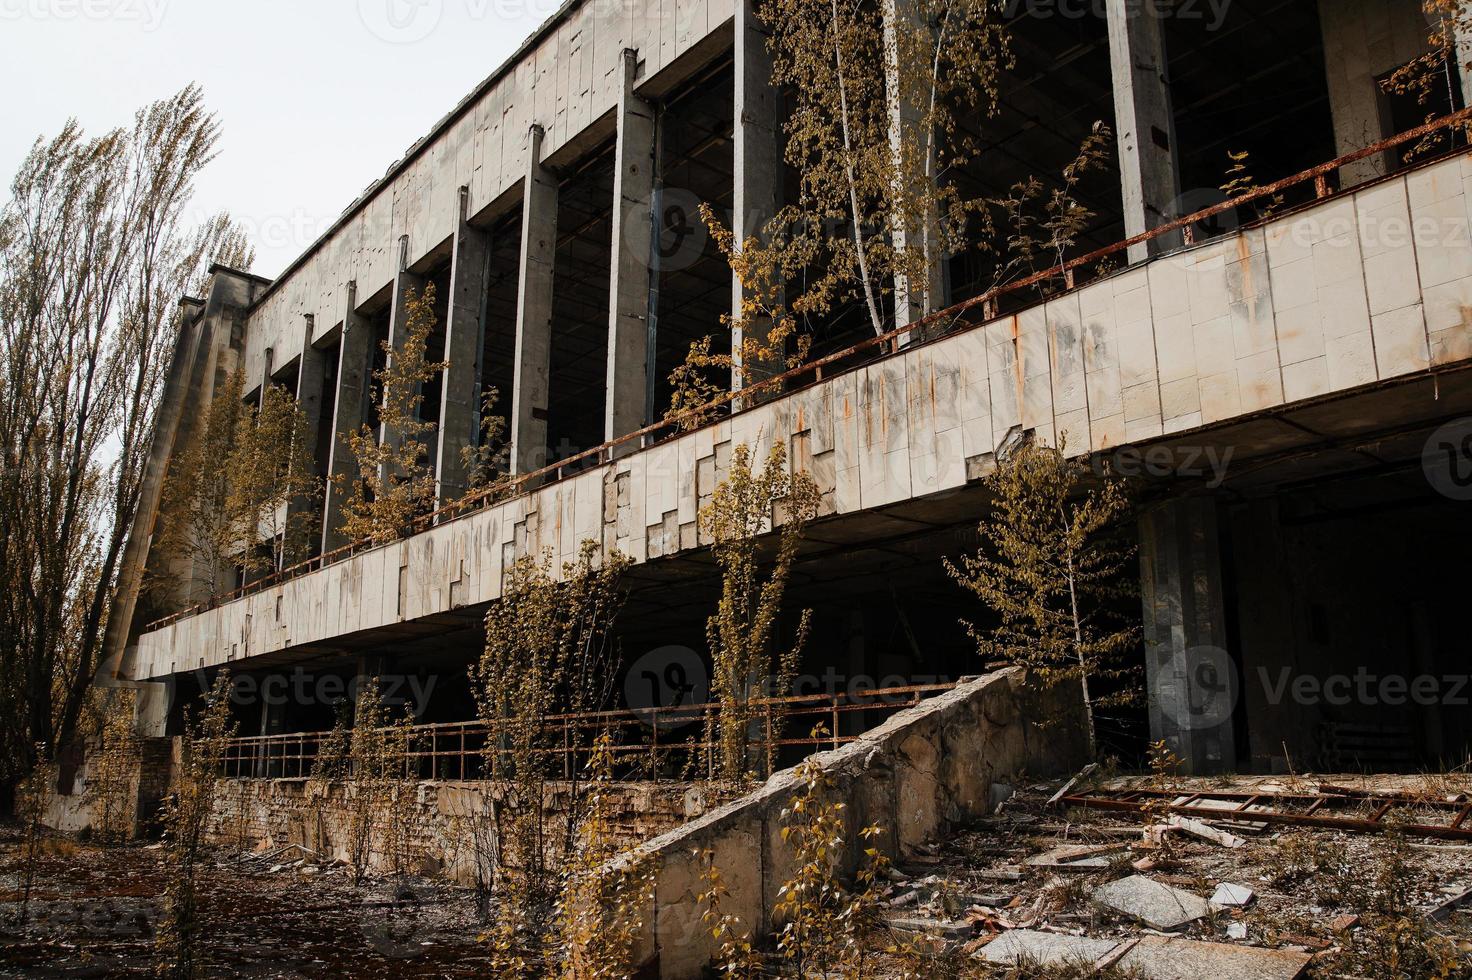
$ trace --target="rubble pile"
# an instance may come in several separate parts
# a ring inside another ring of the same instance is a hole
[[[884,899],[891,934],[919,939],[966,967],[963,975],[1027,976],[1107,975],[1165,980],[1205,977],[1286,980],[1302,977],[1472,977],[1472,841],[1458,832],[1472,812],[1472,788],[1436,778],[1385,777],[1302,782],[1245,777],[1219,780],[1120,780],[1091,784],[1086,776],[1077,783],[1037,785],[1001,793],[994,816],[899,863]],[[1140,801],[1132,810],[1119,800]]]

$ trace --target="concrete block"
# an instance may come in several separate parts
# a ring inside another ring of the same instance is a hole
[[[1429,348],[1424,318],[1420,304],[1372,317],[1372,323],[1378,376],[1383,379],[1424,369],[1430,364]]]
[[[1194,381],[1198,370],[1194,331],[1188,313],[1181,313],[1158,319],[1153,332],[1155,340],[1157,367],[1162,383],[1189,379]]]
[[[1241,413],[1241,401],[1237,372],[1233,371],[1203,376],[1199,381],[1199,386],[1203,420],[1208,423],[1232,417]]]
[[[1420,286],[1424,289],[1472,276],[1472,234],[1469,230],[1469,218],[1465,201],[1460,197],[1439,201],[1413,212],[1413,224]]]
[[[1388,251],[1366,258],[1364,266],[1369,308],[1372,316],[1400,309],[1417,303],[1419,299],[1419,283],[1414,249],[1407,247]]]
[[[1282,370],[1284,400],[1288,402],[1303,400],[1325,394],[1330,390],[1327,356],[1319,356],[1284,366]]]
[[[1196,354],[1196,372],[1199,378],[1222,372],[1226,367],[1235,363],[1237,355],[1231,320],[1227,315],[1214,320],[1196,323],[1193,328]]]
[[[1275,309],[1282,311],[1313,304],[1319,295],[1314,263],[1312,256],[1288,262],[1272,270],[1272,293]]]
[[[1262,353],[1239,359],[1237,363],[1238,391],[1241,410],[1246,412],[1258,411],[1283,402],[1282,380],[1276,351],[1270,349]]]
[[[1278,354],[1282,363],[1286,365],[1324,356],[1324,333],[1321,321],[1321,311],[1313,306],[1304,306],[1278,314],[1276,322],[1276,330],[1278,341]]]

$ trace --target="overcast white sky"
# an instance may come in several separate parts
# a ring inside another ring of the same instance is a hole
[[[0,112],[0,186],[5,187],[36,136],[52,134],[72,115],[92,133],[128,123],[135,109],[197,80],[224,127],[220,155],[201,180],[195,203],[202,215],[227,209],[252,232],[257,248],[256,273],[274,277],[315,239],[359,193],[521,44],[558,6],[557,0],[0,0],[0,91],[8,92]]]

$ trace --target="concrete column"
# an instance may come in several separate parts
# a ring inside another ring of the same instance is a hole
[[[1139,521],[1144,636],[1152,740],[1165,740],[1191,773],[1203,775],[1234,771],[1236,764],[1234,717],[1239,688],[1235,658],[1228,652],[1223,594],[1223,576],[1216,501],[1208,496],[1168,500],[1145,511]]]
[[[1173,220],[1181,182],[1174,150],[1175,133],[1162,19],[1159,13],[1126,0],[1106,0],[1116,118],[1116,128],[1126,235],[1131,238]],[[1182,243],[1178,232],[1129,249],[1129,260],[1134,263]]]
[[[904,206],[892,219],[892,235],[897,251],[910,250],[926,258],[923,276],[914,279],[902,270],[894,276],[895,327],[906,325],[948,305],[944,268],[939,241],[940,220],[935,195],[923,186],[932,142],[925,131],[926,107],[917,103],[915,87],[907,82],[901,38],[919,26],[914,0],[882,0],[883,13],[890,151],[897,182],[896,200],[906,201],[919,191],[918,212]],[[908,333],[901,338],[902,345],[920,338]]]
[[[437,497],[442,505],[462,497],[468,489],[468,479],[461,450],[479,442],[482,359],[484,344],[487,284],[490,258],[490,235],[468,225],[469,189],[460,188],[459,220],[453,244],[446,330],[445,361],[449,364],[444,372],[437,454]]]
[[[1472,105],[1472,23],[1467,20],[1464,12],[1459,11],[1451,26],[1454,44],[1453,56],[1456,61],[1455,67],[1459,76],[1464,108]]]
[[[263,738],[284,733],[286,704],[281,701],[273,702],[267,692],[274,688],[264,683],[260,686],[261,696],[261,718],[259,735]],[[273,778],[283,776],[279,760],[273,760],[269,749],[263,745],[258,749],[255,768],[257,778]],[[282,690],[287,689],[284,684]]]
[[[263,353],[263,367],[256,407],[258,411],[263,410],[266,393],[273,382],[274,358],[274,348],[268,346]]]
[[[338,386],[335,401],[333,428],[328,467],[329,478],[324,511],[323,552],[330,552],[349,543],[341,534],[343,495],[333,481],[337,479],[350,479],[356,476],[356,462],[348,448],[347,435],[359,431],[369,418],[370,376],[374,341],[373,332],[367,319],[357,314],[357,283],[349,283],[339,348]]]
[[[407,270],[408,239],[406,235],[400,242],[400,269],[393,288],[388,341],[389,345],[385,368],[391,367],[398,351],[402,348],[407,336],[410,299],[420,299],[427,284],[425,278]],[[381,423],[381,444],[398,444],[403,438],[403,433],[391,427],[386,420]],[[380,480],[386,484],[392,476],[386,463],[380,473]],[[384,403],[380,393],[380,407],[384,407]]]
[[[764,33],[755,15],[753,0],[738,0],[735,10],[735,36],[734,175],[732,229],[736,243],[762,233],[764,224],[776,215],[781,203],[781,183],[783,166],[779,94],[771,82],[772,64]],[[780,373],[781,361],[749,366],[744,372],[740,363],[743,332],[739,327],[732,332],[732,349],[737,361],[732,378],[733,391],[739,391],[746,381],[754,381]],[[740,281],[733,273],[732,311],[739,318],[746,293]],[[771,323],[760,321],[746,325],[746,331],[764,336]]]
[[[534,124],[529,132],[528,169],[524,184],[523,220],[511,418],[511,465],[513,474],[532,473],[546,464],[547,418],[550,366],[552,313],[559,187],[556,178],[542,163],[543,129]]]
[[[651,295],[652,213],[655,185],[655,108],[634,93],[639,55],[632,49],[623,50],[622,81],[618,105],[610,286],[609,332],[605,408],[605,438],[610,441],[640,429],[649,422],[646,412],[653,353]],[[622,448],[628,452],[638,447],[630,444]]]
[[[326,374],[326,354],[312,344],[316,321],[311,314],[304,317],[304,336],[297,383],[298,404],[306,419],[307,453],[315,454],[319,441]],[[288,502],[287,530],[303,522],[304,516],[313,513],[318,507],[320,496],[301,496]],[[327,461],[314,460],[317,472],[321,471]],[[315,544],[320,544],[320,537]]]

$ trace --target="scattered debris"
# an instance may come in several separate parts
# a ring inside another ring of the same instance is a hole
[[[1221,883],[1210,900],[1211,904],[1222,907],[1239,908],[1245,908],[1256,900],[1256,892],[1248,886],[1228,883]]]
[[[1097,763],[1091,763],[1071,779],[1050,798],[1047,805],[1051,807],[1055,806],[1071,792],[1077,784],[1091,776],[1098,768]]]
[[[1450,919],[1455,912],[1472,901],[1472,889],[1468,889],[1444,901],[1429,913],[1427,917],[1431,922],[1442,922]]]
[[[1246,841],[1232,834],[1188,817],[1173,814],[1168,821],[1168,826],[1194,836],[1231,849],[1237,849],[1245,846]]]
[[[976,935],[976,924],[971,922],[938,920],[923,918],[893,918],[888,920],[889,927],[900,932],[921,935],[929,935],[952,941],[970,939]]]
[[[1108,867],[1109,859],[1099,856],[1126,850],[1129,845],[1125,842],[1114,844],[1079,846],[1063,846],[1029,859],[1025,862],[1027,866],[1036,868],[1040,867],[1053,868],[1061,870],[1093,870]]]

